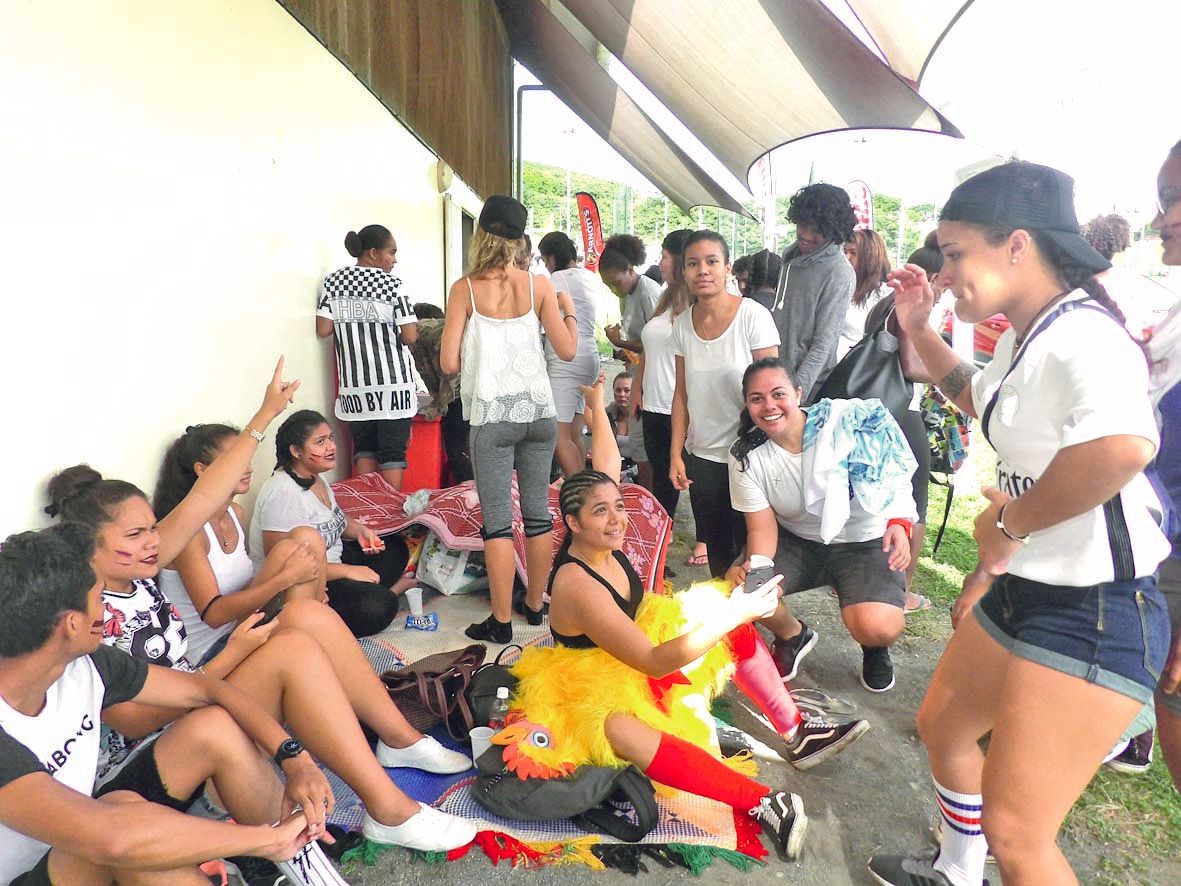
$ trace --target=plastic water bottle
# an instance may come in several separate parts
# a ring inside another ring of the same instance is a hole
[[[494,731],[498,731],[504,728],[507,715],[510,709],[509,700],[509,689],[506,685],[497,689],[496,697],[491,706],[489,725]]]

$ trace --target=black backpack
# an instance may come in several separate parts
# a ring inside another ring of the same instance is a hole
[[[659,815],[652,783],[634,765],[622,769],[587,765],[579,767],[569,777],[548,779],[530,778],[522,780],[504,766],[501,747],[494,745],[476,760],[478,774],[471,793],[477,803],[497,816],[516,821],[536,821],[568,819],[587,832],[606,834],[624,842],[635,843],[648,835],[658,823]],[[628,808],[634,812],[635,822],[627,813]]]

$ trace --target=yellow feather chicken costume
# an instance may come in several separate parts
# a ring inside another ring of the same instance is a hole
[[[732,654],[722,641],[702,657],[661,681],[650,678],[598,648],[578,649],[559,646],[526,649],[511,672],[520,679],[506,727],[491,740],[504,748],[505,765],[521,778],[563,776],[583,764],[623,768],[628,762],[616,756],[607,740],[604,725],[610,714],[627,712],[658,731],[670,733],[706,749],[717,750],[714,726],[708,711],[709,701],[722,689],[733,670]],[[710,620],[729,594],[722,582],[706,582],[670,596],[646,593],[634,619],[655,646]]]

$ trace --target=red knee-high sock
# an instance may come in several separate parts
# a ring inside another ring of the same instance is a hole
[[[722,802],[738,810],[746,811],[758,805],[760,800],[771,792],[768,788],[733,770],[697,746],[669,734],[663,732],[657,751],[644,773],[652,779],[662,784]]]
[[[746,624],[732,631],[726,638],[727,644],[737,661],[737,668],[733,678],[740,690],[756,704],[781,735],[788,736],[802,720],[801,715],[779,674],[772,657],[763,640],[752,625]]]

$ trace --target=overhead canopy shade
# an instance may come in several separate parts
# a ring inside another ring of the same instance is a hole
[[[540,0],[497,0],[514,56],[669,199],[686,211],[696,205],[711,205],[748,215],[746,209],[682,150],[635,104],[587,50],[575,39]]]
[[[911,83],[919,84],[932,56],[946,34],[970,5],[973,0],[845,0],[878,47],[892,69]]]
[[[912,90],[818,0],[676,0],[563,0],[563,4],[609,52],[618,57],[739,180],[746,183],[749,169],[758,158],[778,146],[812,134],[852,128],[918,129],[959,136],[958,131]]]

